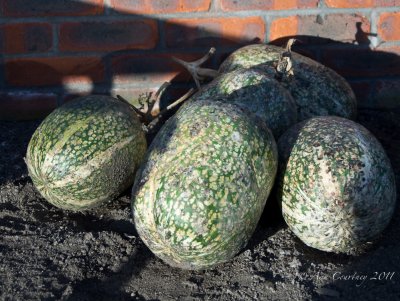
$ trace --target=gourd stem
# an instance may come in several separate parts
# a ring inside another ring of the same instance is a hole
[[[156,100],[152,101],[148,98],[148,108],[146,113],[143,112],[130,103],[126,99],[119,95],[116,97],[121,101],[129,105],[129,106],[134,112],[138,114],[141,121],[145,128],[147,133],[155,128],[158,124],[161,119],[166,113],[186,100],[195,92],[195,89],[191,89],[178,99],[164,109],[160,111],[160,101],[162,94],[165,90],[170,84],[169,82],[165,82],[157,91],[155,94],[156,96]]]
[[[169,105],[156,116],[147,126],[147,133],[151,132],[156,126],[159,122],[162,117],[169,111],[186,100],[192,96],[195,91],[196,90],[192,88],[182,96],[171,104]]]
[[[164,82],[160,88],[157,91],[155,95],[156,97],[156,99],[152,106],[152,107],[149,111],[152,117],[153,116],[158,116],[160,112],[160,104],[163,93],[166,89],[171,83],[169,82]]]
[[[285,49],[280,55],[279,59],[275,64],[275,68],[276,72],[275,77],[277,80],[281,81],[285,78],[289,78],[293,76],[294,76],[291,48],[294,43],[297,40],[293,38],[288,40]]]
[[[202,77],[207,77],[214,78],[218,76],[219,74],[220,73],[216,70],[208,68],[203,68],[199,67],[197,70],[198,74]]]
[[[200,89],[200,81],[207,77],[215,78],[218,74],[218,71],[216,70],[211,69],[207,68],[201,68],[200,65],[201,65],[205,62],[215,53],[216,50],[213,46],[208,52],[208,53],[201,58],[195,61],[191,62],[187,62],[183,60],[179,59],[175,57],[172,57],[172,60],[183,66],[186,70],[187,69],[192,76],[198,89]]]
[[[152,97],[153,93],[150,93],[146,98],[147,107],[147,111],[145,112],[142,111],[136,107],[127,100],[121,96],[117,94],[117,98],[121,101],[129,105],[139,116],[142,122],[146,124],[150,122],[155,117],[160,113],[160,103],[162,95],[165,90],[170,84],[169,82],[164,82],[155,94],[156,98],[155,100],[152,100]]]
[[[168,111],[172,109],[189,98],[191,96],[192,96],[195,91],[195,89],[191,88],[189,91],[184,94],[184,95],[174,102],[166,107],[159,115],[161,115]]]
[[[296,41],[296,39],[294,38],[292,38],[288,40],[285,48],[285,51],[291,53],[291,48]]]

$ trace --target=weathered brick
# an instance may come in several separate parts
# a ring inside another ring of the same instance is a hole
[[[19,92],[4,92],[0,93],[0,120],[29,120],[41,118],[45,116],[49,113],[56,108],[57,100],[57,95],[53,93],[46,93],[26,91]]]
[[[271,23],[269,40],[273,42],[273,41],[281,38],[293,36],[297,35],[298,31],[298,26],[299,20],[298,16],[290,16],[288,17],[276,19]]]
[[[138,108],[140,108],[141,105],[139,100],[142,99],[144,100],[149,93],[150,93],[154,94],[157,90],[157,88],[113,88],[110,92],[113,97],[115,97],[118,95],[122,96],[125,99],[131,104]]]
[[[192,80],[190,74],[182,67],[173,61],[170,57],[174,56],[184,60],[191,61],[199,58],[203,55],[202,53],[196,54],[181,54],[163,54],[123,55],[116,57],[112,60],[112,72],[114,85],[132,83],[142,84],[147,83],[159,84],[166,81],[183,82],[191,82]]]
[[[227,46],[263,41],[265,36],[265,25],[263,19],[259,17],[245,17],[243,18],[218,18],[174,19],[169,20],[165,23],[166,41],[167,46],[173,48],[194,47]]]
[[[13,54],[33,52],[44,52],[49,51],[52,47],[53,43],[52,36],[52,29],[51,24],[47,23],[18,23],[14,24],[6,24],[0,28],[3,32],[3,52],[7,54]]]
[[[400,75],[400,57],[397,53],[395,48],[391,49],[387,48],[383,51],[366,49],[350,48],[346,49],[328,49],[322,53],[322,57],[323,63],[345,76],[352,77],[367,77],[390,76],[396,76]]]
[[[97,95],[109,95],[109,93],[105,93],[104,91],[94,91],[90,90],[84,91],[68,91],[70,90],[66,91],[61,95],[61,104],[59,105],[62,105],[66,103],[76,99],[76,98],[94,94]]]
[[[104,67],[100,58],[94,57],[49,57],[47,58],[32,58],[10,59],[5,61],[5,68],[6,84],[14,86],[23,86],[27,87],[34,86],[39,86],[60,85],[79,82],[84,83],[101,82],[104,77]]]
[[[228,11],[254,10],[273,10],[288,9],[292,9],[313,8],[318,6],[319,0],[284,0],[286,1],[278,0],[268,0],[264,1],[260,0],[221,0],[221,6],[223,10]]]
[[[156,46],[158,39],[158,33],[157,22],[153,20],[135,20],[133,21],[101,22],[70,22],[61,24],[60,29],[60,49],[63,51],[109,51],[125,49],[150,49]]]
[[[373,7],[377,7],[381,6],[385,7],[392,6],[396,6],[400,5],[400,1],[398,0],[325,0],[326,5],[330,7],[337,8],[356,8]]]
[[[162,0],[111,0],[111,6],[117,11],[123,13],[149,14],[170,13],[178,13],[191,12],[208,11],[210,7],[211,0],[170,0],[166,1]]]
[[[70,16],[93,15],[103,13],[104,9],[103,0],[94,0],[76,1],[54,0],[49,1],[47,0],[3,0],[2,3],[5,16],[17,17],[36,16]]]
[[[378,32],[381,39],[387,41],[400,40],[400,12],[396,12],[394,13],[382,13],[380,16],[378,26]]]
[[[155,94],[159,88],[164,82],[158,83],[153,83],[153,87],[140,87],[136,88],[119,86],[114,86],[111,88],[104,89],[101,87],[91,91],[67,91],[63,94],[61,98],[61,102],[64,103],[68,102],[80,97],[93,94],[100,95],[110,95],[114,97],[119,95],[128,100],[128,102],[137,107],[140,107],[139,99],[145,99],[149,93]],[[175,85],[170,85],[163,91],[162,102],[162,106],[164,106],[166,101],[177,99],[188,91],[188,88],[178,87]]]
[[[344,42],[357,42],[360,44],[369,44],[368,35],[370,28],[369,20],[365,17],[357,14],[330,14],[323,17],[317,15],[297,16],[292,16],[284,18],[275,19],[271,24],[270,39],[272,41],[285,37],[302,35],[303,40],[307,39],[307,35],[311,39],[316,37],[321,40],[324,39],[329,39]]]

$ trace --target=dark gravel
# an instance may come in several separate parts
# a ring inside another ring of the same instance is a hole
[[[379,240],[358,256],[340,255],[321,252],[307,247],[291,234],[274,206],[267,206],[260,224],[249,245],[233,260],[212,270],[193,272],[171,268],[152,255],[137,235],[130,217],[129,192],[111,204],[99,209],[82,213],[66,212],[53,207],[40,197],[28,176],[23,159],[29,139],[39,122],[0,122],[0,300],[7,300],[324,300],[400,300],[400,228],[399,205],[391,223]],[[400,174],[400,111],[361,110],[359,121],[374,133],[382,143],[392,162],[398,182]]]

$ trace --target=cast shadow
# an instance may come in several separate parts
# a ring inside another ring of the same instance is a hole
[[[46,89],[55,89],[64,102],[73,99],[76,95],[64,86],[65,77],[84,76],[94,85],[88,93],[111,95],[114,77],[125,77],[133,80],[148,81],[154,74],[161,74],[160,79],[174,71],[179,74],[171,80],[172,84],[162,101],[162,107],[164,107],[189,87],[193,85],[189,75],[180,67],[168,59],[167,53],[175,51],[178,57],[188,59],[183,55],[178,55],[182,48],[169,49],[160,44],[154,51],[153,60],[149,60],[148,52],[139,50],[127,49],[110,52],[99,56],[99,61],[105,66],[105,71],[110,71],[111,66],[117,66],[106,78],[101,80],[93,74],[95,69],[102,68],[95,63],[84,66],[78,74],[72,73],[62,73],[48,65],[41,64],[36,61],[25,61],[24,70],[30,70],[26,75],[28,79],[39,75],[31,70],[45,70],[53,77],[53,85],[37,87],[37,92]],[[363,33],[359,24],[354,24],[359,29],[355,37],[355,42],[345,43],[313,36],[293,36],[302,42],[294,45],[293,50],[317,60],[327,65],[346,77],[352,85],[360,102],[364,102],[364,98],[370,93],[376,93],[370,89],[376,86],[378,81],[392,81],[394,77],[399,76],[400,64],[400,57],[394,53],[370,49],[369,33]],[[66,300],[88,300],[96,297],[100,299],[128,299],[132,297],[124,291],[123,287],[132,277],[136,277],[154,257],[148,249],[144,247],[127,262],[122,264],[118,272],[111,272],[105,280],[94,278],[84,280],[74,284],[74,291]],[[221,54],[213,59],[208,66],[216,68],[219,64],[230,52],[243,45],[258,42],[253,39],[238,39],[237,37],[221,36],[220,33],[209,30],[185,27],[180,24],[175,24],[177,33],[191,37],[190,44],[192,48],[192,59],[198,58],[211,46],[220,46],[217,50]],[[268,200],[256,233],[249,244],[249,248],[253,248],[268,237],[272,235],[284,226],[279,207],[275,202]],[[13,171],[1,178],[1,184],[10,181],[14,181],[26,175],[26,169],[22,160],[26,146],[38,122],[30,122],[27,131],[14,142],[18,150],[18,162],[14,160],[8,160],[6,155],[2,160],[6,170]],[[107,229],[109,225],[95,224],[88,224],[80,214],[70,216],[81,228],[91,232],[95,228]],[[309,260],[328,260],[329,255],[320,255],[306,247],[299,247],[309,256]],[[131,18],[139,18],[145,20],[155,20],[160,26],[164,25],[164,20],[158,20],[153,17],[131,14]],[[394,267],[372,262],[371,270]],[[282,47],[290,37],[285,37],[271,42]],[[394,107],[398,106],[396,99],[388,97],[388,103]],[[399,228],[399,222],[398,218],[391,226],[392,232]],[[122,224],[114,227],[119,231],[124,231],[128,228]],[[391,95],[390,90],[397,91],[395,86],[388,86],[389,90],[385,90],[386,95]],[[3,153],[13,154],[11,145]],[[9,127],[13,123],[4,123],[4,132]],[[375,82],[366,89],[364,83]],[[394,244],[394,250],[399,250],[399,244]],[[15,170],[14,164],[24,168]],[[6,74],[0,74],[4,79],[8,81]],[[113,15],[120,15],[115,11],[109,11]],[[43,222],[50,222],[43,216]],[[81,5],[91,6],[86,3]],[[5,60],[0,57],[0,62]],[[11,137],[5,136],[5,140]],[[393,253],[384,254],[389,256]]]
[[[185,70],[171,59],[171,54],[181,59],[192,60],[199,58],[213,45],[225,50],[230,51],[249,43],[258,42],[258,38],[240,38],[236,36],[223,36],[218,32],[204,28],[188,27],[180,24],[150,16],[123,12],[108,8],[107,15],[112,16],[120,16],[124,20],[136,20],[156,22],[159,31],[164,31],[166,26],[170,27],[171,36],[181,42],[168,47],[163,34],[154,49],[145,50],[135,49],[124,49],[108,52],[89,52],[87,61],[76,68],[65,68],[61,71],[50,64],[42,60],[24,58],[20,60],[9,59],[8,55],[1,51],[0,56],[0,101],[4,98],[2,108],[1,119],[30,119],[38,114],[37,109],[26,104],[30,101],[18,99],[17,91],[23,90],[29,93],[44,93],[57,94],[60,105],[81,95],[91,94],[112,95],[119,93],[132,103],[137,105],[139,96],[135,93],[150,82],[154,82],[154,87],[150,89],[154,92],[166,79],[172,83],[166,90],[161,100],[161,109],[165,108],[169,103],[183,95],[189,88],[194,86],[190,76]],[[23,160],[27,145],[37,123],[31,122],[24,133],[11,147],[16,147],[18,152],[18,160],[5,160],[1,164],[6,173],[0,177],[0,183],[11,182],[27,174]],[[86,11],[99,10],[95,5],[75,0],[68,1],[56,0],[32,5],[28,3],[33,12],[43,13],[52,10],[62,2],[67,8],[77,6],[78,10]],[[122,88],[115,92],[115,79],[123,82],[134,83],[133,87]],[[73,78],[84,79],[88,86],[76,87]],[[206,63],[205,67],[217,68],[217,58],[215,57]],[[0,138],[4,141],[12,138],[11,132],[3,131]],[[102,30],[100,21],[98,30],[92,21],[91,26],[92,34]],[[80,39],[95,39],[88,33],[82,32]],[[11,153],[9,148],[0,144],[0,150],[4,153]],[[17,117],[10,112],[15,111],[15,106],[19,106],[21,111]],[[38,81],[43,75],[49,82],[48,86]],[[14,128],[14,122],[4,123],[4,128]],[[62,52],[61,57],[70,57],[70,52]],[[104,35],[104,43],[111,39],[108,35]],[[31,47],[34,55],[36,49],[41,47]],[[49,19],[49,23],[58,21],[54,19]],[[1,45],[0,49],[4,51],[5,45]],[[11,100],[8,93],[14,93]],[[8,4],[11,9],[15,5]],[[45,114],[50,112],[47,108]]]

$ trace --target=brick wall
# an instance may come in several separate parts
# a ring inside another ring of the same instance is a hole
[[[297,36],[303,43],[297,45],[295,50],[324,63],[337,71],[348,79],[356,92],[361,106],[386,107],[400,106],[400,0],[286,0],[124,0],[0,0],[0,119],[15,119],[34,118],[47,113],[59,105],[77,95],[88,93],[101,93],[120,94],[129,99],[135,99],[140,93],[156,90],[165,80],[173,80],[175,89],[182,89],[190,80],[190,76],[170,60],[171,55],[190,60],[200,57],[212,46],[217,47],[217,54],[208,65],[216,67],[227,54],[241,45],[259,42],[271,42],[283,46],[288,37]]]

